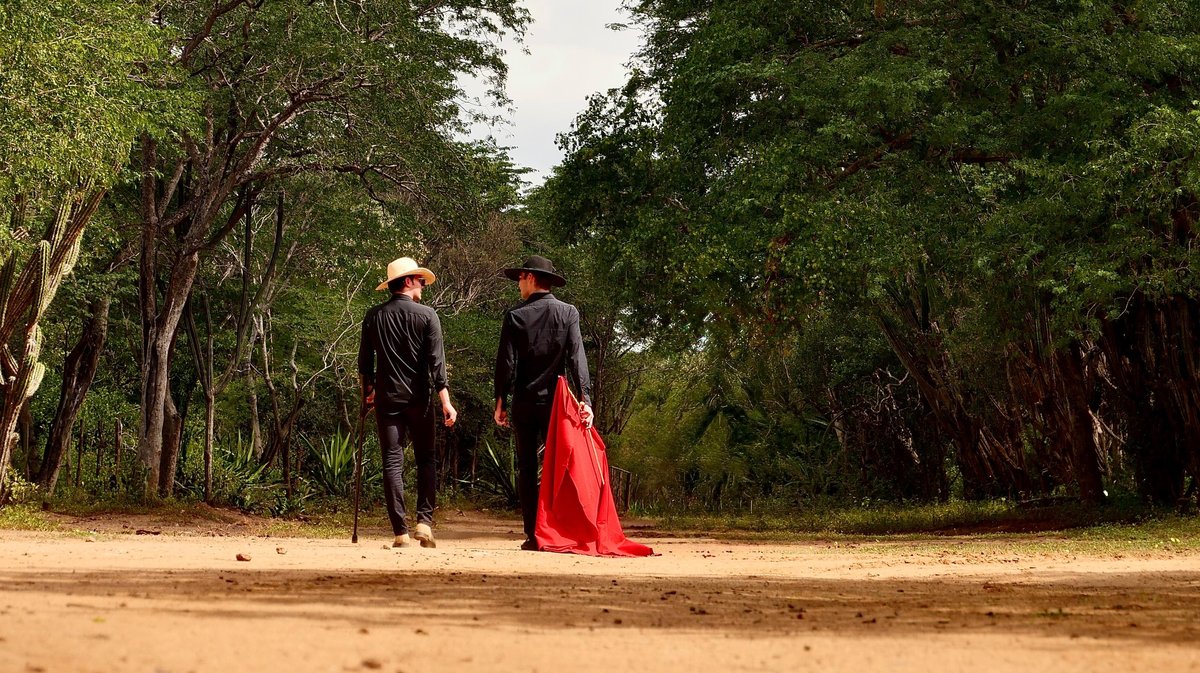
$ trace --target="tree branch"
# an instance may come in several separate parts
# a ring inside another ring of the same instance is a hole
[[[180,57],[180,64],[186,67],[190,62],[195,51],[203,41],[210,36],[217,20],[222,16],[247,3],[249,0],[230,0],[223,4],[216,4],[210,12],[202,28],[192,38],[184,48]]]

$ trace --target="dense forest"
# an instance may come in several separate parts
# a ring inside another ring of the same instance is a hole
[[[502,314],[519,296],[499,271],[531,252],[549,256],[571,281],[559,295],[580,307],[599,428],[630,480],[631,500],[645,507],[728,509],[766,501],[785,509],[822,501],[1072,498],[1094,506],[1119,493],[1166,505],[1195,497],[1200,473],[1200,283],[1194,276],[1200,209],[1200,7],[1189,0],[1111,2],[1007,0],[630,0],[626,9],[645,38],[622,88],[597,93],[559,140],[565,157],[544,184],[529,186],[502,146],[463,140],[482,115],[462,103],[465,77],[489,81],[494,102],[505,102],[502,39],[521,37],[531,18],[516,0],[39,0],[8,0],[0,15],[0,500],[189,498],[282,514],[349,493],[359,389],[355,361],[361,320],[390,259],[408,254],[439,274],[424,299],[441,314],[458,425],[438,435],[442,487],[467,499],[513,503],[512,437],[491,423],[492,370]],[[368,497],[378,497],[378,456],[368,468]]]

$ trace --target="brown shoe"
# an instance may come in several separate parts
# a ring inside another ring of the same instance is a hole
[[[429,525],[424,523],[418,523],[413,537],[420,542],[420,546],[424,548],[433,548],[437,547],[435,538]]]
[[[392,544],[392,548],[409,548],[414,547],[417,545],[407,533],[406,533],[401,535],[396,536]]]
[[[526,551],[539,551],[539,547],[535,539],[526,539],[521,545],[520,549]]]

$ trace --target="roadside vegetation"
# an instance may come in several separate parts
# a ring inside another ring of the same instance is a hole
[[[518,293],[497,271],[533,252],[551,257],[570,281],[560,295],[579,307],[599,429],[608,445],[620,502],[666,528],[777,535],[922,535],[962,533],[1179,529],[1184,540],[1200,499],[1200,120],[1200,6],[1192,0],[1149,0],[1132,4],[1008,1],[634,0],[627,8],[646,36],[623,86],[595,94],[560,138],[564,159],[545,183],[530,186],[503,146],[462,140],[480,115],[459,84],[476,77],[504,102],[503,39],[523,36],[531,17],[518,0],[411,2],[11,0],[0,6],[0,510],[12,525],[37,526],[42,506],[66,514],[136,507],[202,517],[198,503],[299,522],[345,517],[358,441],[364,439],[364,502],[368,512],[382,501],[373,422],[359,436],[358,328],[389,260],[410,255],[438,273],[424,300],[441,315],[459,424],[438,434],[439,478],[447,500],[500,511],[515,506],[511,434],[492,423],[492,370],[502,316]]]

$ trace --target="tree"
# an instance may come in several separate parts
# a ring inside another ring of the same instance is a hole
[[[1190,2],[1157,0],[1132,6],[1077,3],[976,2],[841,3],[647,0],[632,6],[649,35],[627,86],[595,98],[564,140],[568,157],[551,184],[560,207],[553,222],[576,229],[575,240],[613,255],[612,269],[658,291],[626,296],[628,318],[727,348],[721,337],[757,327],[781,336],[869,321],[892,353],[886,371],[917,394],[926,422],[929,457],[952,447],[966,495],[1029,494],[1066,486],[1085,500],[1097,502],[1127,450],[1148,496],[1168,501],[1181,492],[1185,475],[1200,476],[1195,408],[1200,377],[1190,358],[1199,317],[1194,276],[1197,205],[1195,111],[1200,50],[1193,39],[1200,13]],[[1171,419],[1164,436],[1143,440],[1154,417]],[[846,400],[820,410],[835,419]]]
[[[165,61],[165,31],[142,20],[148,3],[94,2],[81,7],[71,2],[30,2],[15,0],[0,8],[0,219],[7,224],[0,234],[0,337],[0,500],[4,498],[7,469],[17,437],[14,430],[23,407],[39,387],[46,368],[39,360],[43,335],[39,325],[63,281],[78,260],[82,235],[138,134],[150,137],[162,132],[158,123],[176,120],[182,95],[162,89],[175,75]],[[42,222],[44,234],[33,233]]]
[[[451,206],[457,183],[449,177],[464,160],[450,134],[465,121],[456,103],[459,75],[490,73],[499,87],[505,71],[495,39],[507,30],[520,34],[528,17],[513,1],[460,0],[423,5],[405,2],[329,3],[230,1],[223,3],[180,2],[163,4],[153,20],[178,31],[178,64],[192,73],[192,84],[206,93],[198,106],[202,120],[199,130],[182,129],[179,142],[164,144],[146,136],[141,144],[141,298],[143,357],[139,453],[150,472],[150,483],[162,494],[170,494],[178,448],[169,438],[177,420],[169,384],[170,363],[180,324],[195,282],[201,257],[235,228],[257,196],[280,179],[307,173],[337,173],[357,177],[364,192],[427,214]]]

